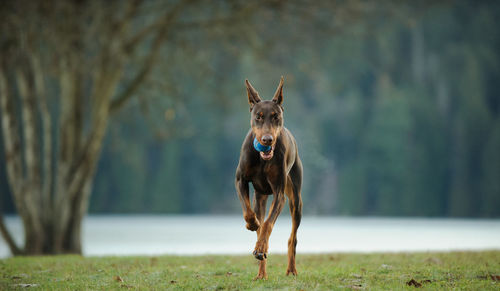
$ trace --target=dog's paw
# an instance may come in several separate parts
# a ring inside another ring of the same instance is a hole
[[[267,280],[268,278],[267,274],[265,273],[263,274],[259,274],[253,279],[254,281],[257,280]]]
[[[260,241],[257,241],[253,254],[254,255],[256,259],[261,260],[267,259],[267,254],[268,246],[267,242],[259,240]]]
[[[247,219],[245,220],[247,221],[246,228],[251,231],[256,231],[258,230],[260,226],[260,222],[259,221],[256,217],[255,214],[254,216]]]
[[[265,253],[261,253],[254,251],[253,254],[255,257],[257,259],[263,261],[261,260],[267,259],[267,254]]]
[[[251,231],[257,231],[259,229],[260,225],[258,222],[256,223],[251,223],[253,224],[248,223],[246,224],[246,228]]]
[[[293,274],[291,275],[297,276],[297,271],[295,267],[291,268],[289,267],[286,272],[287,277],[289,274]]]

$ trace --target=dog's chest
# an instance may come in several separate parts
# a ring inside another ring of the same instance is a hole
[[[249,176],[249,179],[252,183],[256,191],[257,191],[263,194],[272,194],[274,189],[280,183],[279,178],[280,177],[279,173],[283,170],[278,165],[272,164],[265,164],[260,167],[253,167]]]

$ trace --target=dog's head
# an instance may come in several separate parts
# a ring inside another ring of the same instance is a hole
[[[282,105],[283,101],[283,84],[284,80],[282,76],[280,82],[272,100],[266,100],[262,101],[257,91],[253,87],[247,79],[246,81],[246,85],[250,107],[251,117],[251,127],[256,139],[257,144],[254,143],[254,146],[260,153],[261,158],[265,160],[270,160],[273,156],[276,142],[283,126],[283,109]]]

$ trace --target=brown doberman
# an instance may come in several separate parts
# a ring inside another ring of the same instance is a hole
[[[242,207],[247,230],[257,231],[257,240],[253,254],[260,262],[259,271],[256,279],[267,279],[266,266],[269,238],[276,220],[285,205],[285,193],[288,198],[292,222],[292,230],[288,243],[288,266],[286,274],[297,275],[295,261],[297,238],[297,230],[301,220],[302,204],[301,195],[302,173],[302,164],[298,154],[296,141],[288,129],[283,126],[283,77],[281,77],[280,83],[272,100],[262,101],[258,93],[246,79],[246,86],[251,115],[251,128],[244,141],[241,150],[239,163],[236,173],[235,184]],[[267,218],[265,219],[266,204],[268,196],[273,194],[274,196]],[[249,185],[250,181],[255,191],[252,211],[249,195]]]

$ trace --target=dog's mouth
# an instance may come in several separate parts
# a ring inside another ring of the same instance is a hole
[[[266,152],[262,152],[261,150],[260,154],[261,158],[265,160],[269,160],[273,157],[274,151],[274,145],[273,147],[272,145],[271,150],[270,150]]]

